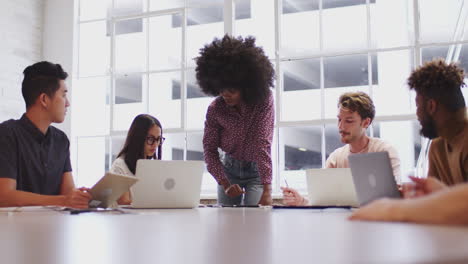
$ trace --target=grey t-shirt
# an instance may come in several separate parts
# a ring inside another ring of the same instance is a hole
[[[66,135],[60,130],[51,125],[45,135],[24,115],[18,120],[9,120],[0,124],[0,178],[8,178],[15,179],[17,183],[17,190],[30,192],[47,195],[56,195],[60,194],[60,189],[63,173],[72,171],[70,160],[69,141]]]

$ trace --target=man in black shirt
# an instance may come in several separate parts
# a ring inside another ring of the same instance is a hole
[[[86,188],[75,189],[70,161],[69,141],[64,132],[50,125],[53,123],[63,123],[69,103],[67,96],[67,88],[64,81],[68,75],[59,64],[54,64],[43,61],[27,67],[24,71],[24,79],[22,83],[22,92],[26,105],[26,113],[18,120],[9,120],[0,124],[0,206],[54,205],[78,208],[86,208],[91,197]]]

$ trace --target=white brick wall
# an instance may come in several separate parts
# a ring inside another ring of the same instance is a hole
[[[44,11],[44,0],[0,0],[0,56],[1,60],[0,65],[0,122],[13,118],[18,119],[25,110],[25,106],[21,93],[22,72],[26,66],[30,65],[38,61],[42,60],[43,56],[42,52]]]

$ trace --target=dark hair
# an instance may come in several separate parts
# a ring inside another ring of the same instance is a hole
[[[464,70],[455,63],[448,64],[442,59],[434,59],[413,71],[408,79],[408,84],[410,88],[415,90],[419,94],[427,98],[433,99],[446,107],[447,110],[454,112],[466,106],[463,95],[461,91],[461,87],[465,86],[464,79]]]
[[[213,42],[204,46],[200,51],[199,57],[195,58],[196,62],[196,76],[198,84],[204,93],[213,96],[217,96],[225,89],[234,89],[240,91],[242,100],[247,104],[251,105],[259,103],[265,100],[269,93],[269,88],[273,86],[274,76],[274,70],[272,64],[264,53],[263,48],[255,46],[255,38],[250,36],[245,38],[239,37],[236,38],[226,35],[221,39],[215,38]]]
[[[338,106],[343,108],[348,109],[353,112],[357,112],[362,119],[369,118],[373,120],[375,116],[375,107],[371,98],[366,93],[362,92],[348,92],[341,95],[339,99]]]
[[[136,164],[139,159],[146,159],[144,151],[144,147],[146,143],[147,134],[149,130],[154,125],[158,126],[161,130],[161,138],[163,137],[162,133],[163,133],[161,124],[158,119],[150,115],[146,114],[140,114],[134,118],[128,132],[126,140],[124,145],[117,157],[125,156],[124,159],[127,166],[134,175],[136,171]],[[162,159],[162,145],[159,145],[155,154],[150,158],[157,159]]]
[[[69,76],[62,68],[60,64],[54,64],[46,61],[42,61],[34,64],[25,68],[24,72],[23,70],[24,78],[22,84],[22,94],[27,108],[33,105],[39,96],[44,93],[48,96],[53,97],[55,93],[60,87],[59,80],[64,80]]]

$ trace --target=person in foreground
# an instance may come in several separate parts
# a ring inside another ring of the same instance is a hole
[[[162,126],[158,119],[148,114],[140,114],[134,118],[129,130],[126,140],[122,149],[117,156],[110,169],[111,174],[112,173],[128,176],[135,176],[136,170],[136,164],[139,159],[162,159],[162,145],[165,139],[162,135]],[[119,198],[117,202],[119,204],[131,204],[132,200],[130,191],[128,191]]]
[[[11,119],[0,124],[0,206],[5,207],[20,206],[51,205],[78,208],[87,208],[91,197],[86,188],[75,188],[70,160],[69,141],[65,133],[50,124],[55,123],[63,123],[69,103],[67,96],[67,88],[64,81],[68,75],[59,64],[54,64],[44,61],[27,67],[23,73],[22,92],[26,105],[26,113],[18,120]]]
[[[261,47],[255,46],[255,38],[251,37],[244,38],[226,35],[221,39],[217,38],[200,50],[200,56],[196,58],[196,77],[199,85],[204,93],[216,97],[207,109],[203,141],[204,156],[208,171],[213,175],[218,184],[218,203],[224,205],[272,205],[271,191],[272,169],[271,148],[273,135],[274,121],[274,106],[273,95],[270,89],[273,85],[274,77],[274,70],[272,64]],[[221,160],[218,148],[225,152],[225,157]]]
[[[410,88],[416,90],[417,117],[422,127],[421,134],[433,140],[429,154],[429,178],[423,179],[411,178],[415,184],[404,186],[403,190],[405,197],[410,199],[399,200],[391,199],[382,199],[375,201],[353,213],[350,219],[355,220],[394,221],[403,221],[420,223],[464,225],[468,225],[468,186],[466,182],[468,175],[468,126],[465,102],[460,88],[464,86],[464,71],[454,63],[448,64],[439,59],[427,63],[413,72],[408,81]],[[411,199],[412,195],[418,198]]]
[[[346,144],[331,153],[326,162],[326,168],[349,168],[348,156],[355,153],[383,152],[385,151],[389,153],[393,171],[397,184],[400,184],[400,160],[397,152],[393,146],[381,139],[367,136],[366,131],[372,122],[375,116],[375,107],[371,98],[365,92],[349,92],[341,95],[338,102],[338,127],[342,143]],[[293,188],[282,187],[283,195],[283,203],[287,205],[294,206],[309,205],[308,199],[302,196]]]
[[[387,221],[408,222],[430,224],[455,225],[468,225],[468,187],[468,183],[460,184],[452,187],[448,187],[433,177],[424,179],[410,177],[416,185],[410,190],[405,191],[405,196],[409,199],[394,199],[384,198],[373,202],[357,210],[350,216],[349,220]],[[415,199],[410,193],[418,193]]]

